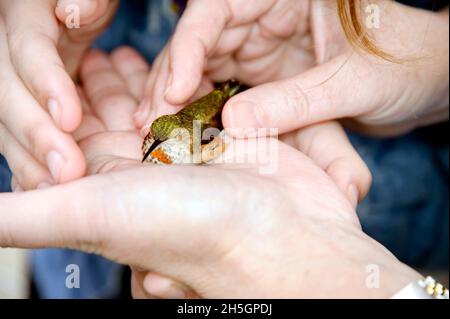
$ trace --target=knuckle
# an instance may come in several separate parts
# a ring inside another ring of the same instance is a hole
[[[25,190],[32,189],[36,188],[39,183],[44,180],[42,175],[41,177],[38,171],[37,173],[36,170],[32,169],[30,164],[28,163],[22,163],[15,165],[11,165],[12,167],[11,169],[13,173],[16,177],[18,181],[18,182]]]
[[[294,81],[288,85],[286,85],[284,91],[285,103],[286,111],[290,114],[297,119],[307,120],[309,116],[309,102],[306,95],[304,90],[299,84]]]
[[[8,230],[7,225],[9,223],[0,223],[0,248],[6,248],[13,247],[13,243],[12,236],[11,232]]]
[[[1,74],[0,74],[0,118],[2,118],[5,111],[7,113],[7,109],[10,104],[11,98],[13,97],[11,94],[13,88],[12,85],[12,81],[11,81],[5,77],[4,79]],[[1,73],[1,66],[0,68],[0,73]]]
[[[117,85],[115,86],[105,87],[95,92],[91,98],[92,104],[97,108],[101,108],[105,107],[109,108],[113,108],[113,105],[120,107],[126,103],[126,105],[131,104],[135,105],[136,102],[129,93],[128,90],[121,85]]]
[[[45,137],[49,135],[48,132],[47,126],[45,123],[33,122],[26,125],[24,131],[25,137],[30,151],[32,155],[38,156],[39,159],[44,159],[44,148],[43,150],[44,141],[46,141]]]
[[[96,209],[95,213],[85,210],[79,212],[78,214],[69,216],[69,218],[65,219],[65,225],[61,225],[67,229],[71,229],[75,234],[68,234],[67,242],[69,243],[71,238],[77,238],[72,248],[95,254],[100,254],[103,252],[105,244],[105,237],[107,233],[108,223],[104,209]],[[72,219],[76,217],[76,221]]]
[[[29,43],[33,38],[32,33],[30,36],[30,32],[25,31],[27,30],[22,30],[18,28],[11,28],[13,29],[9,29],[8,43],[9,49],[11,53],[11,59],[16,62],[18,58],[23,56],[23,53],[26,47],[27,43]]]

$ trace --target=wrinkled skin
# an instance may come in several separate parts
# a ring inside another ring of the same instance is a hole
[[[279,146],[280,156],[279,171],[273,176],[261,177],[258,172],[258,165],[223,165],[207,167],[202,170],[191,168],[175,168],[169,170],[144,166],[140,163],[140,148],[141,136],[134,126],[132,117],[144,87],[145,75],[149,66],[132,50],[125,48],[115,51],[110,58],[97,51],[88,55],[82,69],[81,76],[85,91],[80,91],[83,103],[83,118],[81,126],[74,135],[87,159],[89,175],[101,174],[103,182],[110,183],[112,179],[119,178],[112,185],[131,195],[136,191],[154,188],[145,186],[146,183],[158,183],[155,173],[165,180],[168,175],[178,176],[176,184],[184,180],[181,176],[186,176],[186,181],[199,181],[197,196],[208,196],[200,182],[204,178],[210,181],[210,176],[220,176],[214,192],[223,189],[217,196],[217,209],[221,206],[221,201],[231,199],[240,187],[242,179],[259,186],[252,193],[256,203],[265,197],[264,193],[269,192],[271,205],[277,206],[286,200],[305,201],[297,192],[306,192],[314,196],[313,202],[324,195],[328,199],[322,202],[338,220],[344,221],[357,231],[360,227],[351,205],[355,205],[357,200],[352,193],[347,193],[345,188],[341,191],[324,172],[337,181],[351,178],[338,175],[347,166],[353,168],[346,170],[362,177],[360,186],[366,189],[370,183],[370,174],[351,146],[341,128],[335,123],[322,124],[284,137],[285,141],[304,152],[317,161],[317,168],[310,159],[283,143],[274,141]],[[197,292],[193,292],[187,286],[191,283],[177,283],[159,274],[140,271],[142,265],[135,261],[129,264],[140,266],[132,272],[135,297],[147,297],[151,295],[170,298],[182,296],[197,297],[197,293],[208,296],[200,287],[193,287]],[[235,156],[243,157],[246,153],[254,151],[251,144],[239,142],[236,145],[238,152],[225,154],[230,163]],[[319,192],[313,192],[314,186],[302,186],[306,175],[310,174],[315,171],[310,178],[322,186],[315,186]],[[336,153],[332,159],[321,156],[323,147],[334,147]],[[128,189],[127,185],[135,174],[140,175],[134,182],[135,191]],[[156,186],[159,192],[164,192],[165,186]],[[228,222],[224,220],[211,222],[220,224]],[[160,269],[144,267],[144,269],[157,271]],[[144,279],[147,287],[149,292],[144,292]],[[113,257],[118,261],[125,262],[119,257]],[[88,249],[98,249],[89,244]],[[107,204],[113,207],[115,203],[111,202]],[[236,197],[236,205],[241,200]],[[337,194],[345,194],[339,196],[333,200]],[[258,195],[259,190],[266,190]],[[173,192],[167,189],[169,195]],[[142,177],[149,174],[148,178]]]
[[[382,25],[369,31],[376,45],[403,62],[395,64],[374,56],[369,52],[353,49],[345,38],[337,12],[336,1],[312,0],[308,1],[288,0],[191,0],[170,42],[160,56],[146,86],[145,99],[136,115],[136,124],[144,126],[161,112],[171,112],[178,104],[185,103],[197,89],[205,75],[217,81],[233,77],[256,87],[230,99],[224,108],[223,119],[225,128],[245,128],[276,127],[283,133],[323,121],[352,118],[351,128],[370,135],[394,136],[418,127],[448,119],[448,36],[448,8],[439,13],[416,9],[389,0],[362,1],[362,8],[368,3],[379,5]]]
[[[278,161],[278,170],[269,175],[262,175],[259,170],[263,163],[236,165],[233,159],[251,153],[257,140],[235,140],[236,152],[225,153],[223,163],[204,167],[196,167],[141,165],[140,160],[140,136],[133,126],[132,115],[137,105],[136,98],[142,91],[138,75],[148,67],[132,50],[120,49],[109,58],[96,51],[87,57],[82,74],[85,90],[84,114],[82,125],[74,135],[86,157],[90,177],[64,185],[33,192],[0,195],[1,206],[5,208],[0,226],[0,246],[23,247],[67,247],[100,254],[110,259],[134,267],[133,287],[134,297],[181,297],[172,287],[179,287],[185,296],[199,296],[207,298],[242,297],[389,297],[405,285],[420,276],[399,262],[384,248],[363,233],[350,200],[330,176],[332,165],[319,156],[322,147],[330,147],[343,140],[341,128],[334,123],[323,123],[317,131],[312,127],[295,133],[294,139],[303,153],[285,143],[274,140],[270,147],[278,148],[278,156],[271,157],[270,161]],[[381,289],[368,289],[366,285],[366,267],[370,264],[378,264],[383,280]],[[337,144],[336,158],[352,160],[345,153],[351,145]],[[301,143],[305,137],[310,144]],[[169,277],[178,282],[170,284]]]
[[[142,94],[144,84],[142,75],[148,67],[132,50],[126,48],[115,51],[111,58],[111,63],[101,52],[94,52],[88,56],[83,66],[81,75],[84,84],[83,105],[84,115],[80,129],[75,132],[75,136],[88,161],[88,174],[99,174],[141,166],[138,148],[141,137],[135,128],[132,119],[133,112],[137,106],[137,101]],[[341,135],[345,134],[335,122],[312,127],[283,138],[295,147],[318,159],[318,163],[332,176],[342,170],[344,166],[355,166],[361,179],[361,185],[366,190],[370,182],[370,174],[353,149],[348,141],[340,143]],[[172,287],[181,287],[185,296],[196,297],[198,295],[182,284],[174,282],[154,273],[146,275],[152,279],[148,285],[155,296],[172,298],[179,296],[180,292]],[[329,162],[320,156],[322,147],[329,147],[334,144],[337,157]],[[296,168],[290,165],[287,171],[280,174],[278,178],[292,180],[296,179],[291,174]],[[247,152],[252,152],[256,149],[246,149],[247,143],[240,143],[241,157]],[[210,174],[220,176],[228,170],[235,170],[230,166]],[[145,274],[134,270],[133,282],[139,277],[144,278]],[[292,153],[289,157],[297,153],[282,143],[282,149],[286,148],[287,154]],[[355,205],[357,200],[352,193],[347,193],[349,200]],[[257,173],[257,167],[251,167],[247,169],[252,175]],[[351,213],[350,218],[354,223],[358,224],[355,215]],[[317,134],[323,127],[327,133]],[[118,89],[118,83],[122,84],[122,89]]]

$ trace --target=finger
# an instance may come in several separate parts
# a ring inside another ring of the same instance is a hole
[[[181,104],[186,102],[196,91],[200,83],[205,65],[207,56],[214,50],[227,26],[234,27],[254,21],[272,7],[277,2],[273,0],[265,0],[249,2],[245,2],[232,0],[220,0],[216,1],[200,0],[190,1],[185,12],[180,20],[170,45],[170,62],[171,72],[167,85],[167,91],[166,98],[170,104]]]
[[[7,128],[11,135],[15,137],[26,150],[42,164],[47,166],[53,177],[54,182],[63,183],[80,177],[84,174],[85,164],[83,156],[81,152],[71,136],[63,133],[57,129],[48,114],[42,109],[17,77],[12,67],[9,63],[9,55],[6,47],[0,45],[0,58],[3,62],[0,71],[0,79],[3,98],[0,107],[0,117],[1,121]],[[4,34],[0,33],[0,44],[4,38],[1,38]]]
[[[208,63],[208,65],[205,71],[208,77],[217,81],[218,82],[223,82],[235,77],[238,69],[238,65],[234,59],[232,59],[228,56],[224,56],[217,59],[211,59]]]
[[[200,84],[205,64],[206,56],[212,51],[232,14],[230,11],[226,0],[210,1],[191,1],[180,20],[170,45],[170,64],[171,72],[165,84],[166,90],[166,98],[169,103],[174,104],[181,104],[186,102],[195,92]]]
[[[149,124],[153,122],[157,118],[162,115],[171,114],[176,113],[183,105],[173,105],[167,102],[168,101],[164,98],[165,86],[166,82],[169,76],[169,57],[167,54],[167,49],[160,54],[162,55],[157,60],[157,64],[154,70],[155,73],[151,73],[148,81],[145,95],[146,95],[135,117],[136,122],[141,129],[141,133],[144,134]]]
[[[15,191],[28,190],[32,189],[49,187],[53,182],[48,170],[44,167],[31,156],[9,132],[6,127],[0,124],[0,152],[7,160],[10,168],[14,175],[12,189]]]
[[[55,1],[45,1],[7,1],[3,4],[8,12],[5,19],[8,36],[8,41],[11,61],[18,75],[35,98],[44,109],[48,110],[57,126],[67,132],[73,132],[81,122],[81,109],[75,86],[67,72],[56,48],[59,33],[58,26],[54,13]]]
[[[229,27],[224,30],[220,35],[220,39],[209,56],[213,57],[218,57],[230,55],[241,49],[248,39],[249,35],[252,30],[253,24],[245,24],[235,27]],[[209,66],[209,60],[208,63]]]
[[[130,93],[127,86],[115,69],[107,55],[102,52],[94,50],[87,55],[81,69],[81,78],[84,86],[85,92],[92,110],[102,122],[108,130],[115,131],[130,131],[136,129],[132,119],[138,103]]]
[[[127,85],[130,91],[137,100],[141,100],[143,97],[144,87],[150,70],[149,65],[139,53],[130,47],[122,47],[115,50],[111,55],[111,61],[114,67]]]
[[[329,122],[311,126],[283,136],[282,140],[298,149],[304,153],[323,169],[334,181],[354,206],[368,194],[372,181],[372,176],[367,166],[353,147],[341,125],[336,122]]]
[[[85,138],[105,131],[105,127],[103,124],[93,113],[85,95],[84,91],[78,86],[78,93],[80,97],[83,110],[83,116],[82,121],[80,125],[76,131],[72,134],[75,140],[78,143]]]
[[[197,170],[196,183],[182,176],[184,169],[180,167],[167,168],[149,166],[144,168],[88,177],[71,183],[42,190],[17,194],[0,194],[0,202],[2,222],[0,226],[0,247],[25,247],[29,248],[48,247],[66,247],[99,254],[123,264],[130,264],[143,268],[162,272],[179,281],[177,270],[191,266],[173,261],[173,252],[193,254],[193,260],[202,259],[206,250],[211,253],[210,258],[218,258],[231,248],[220,245],[214,240],[205,241],[205,236],[185,226],[190,224],[197,229],[211,229],[225,214],[216,210],[218,219],[210,219],[211,213],[209,205],[200,211],[194,207],[183,207],[173,200],[173,195],[182,202],[190,198],[195,187],[198,191],[204,188],[201,181],[209,177],[209,173],[204,170]],[[219,188],[220,182],[209,184],[204,195],[215,200],[219,200],[235,191],[235,186],[243,180],[225,172],[230,182]],[[259,193],[249,197],[242,209],[246,210],[254,205],[262,198]],[[142,196],[154,182],[157,186],[150,197]],[[142,230],[146,235],[145,243],[135,240]],[[145,255],[130,253],[130,246],[136,251],[145,251]],[[134,203],[140,204],[133,207],[131,216],[128,204]],[[223,208],[219,205],[214,207],[228,212],[228,208]],[[145,222],[151,212],[151,223]],[[196,250],[202,243],[203,247],[201,251]],[[169,211],[173,218],[166,218]],[[172,238],[167,243],[163,238]],[[168,266],[169,259],[174,264]],[[185,282],[190,286],[196,286],[189,282]],[[194,267],[203,267],[197,263]],[[191,240],[185,241],[187,235]],[[169,176],[172,182],[167,183]],[[205,266],[210,263],[204,260]]]
[[[120,4],[120,0],[92,0],[76,0],[72,1],[58,2],[59,6],[56,9],[56,15],[61,23],[60,24],[62,32],[59,41],[58,49],[61,57],[65,64],[66,69],[73,79],[77,78],[81,60],[93,41],[95,41],[108,26],[112,20]]]
[[[148,113],[147,117],[144,121],[141,130],[141,136],[146,136],[147,135],[151,125],[155,119],[163,115],[176,113],[185,105],[176,106],[168,104],[166,100],[162,96],[160,92],[164,87],[156,84],[153,90],[151,102],[152,108],[152,112]],[[194,94],[192,98],[187,102],[190,103],[206,95],[211,92],[214,88],[214,84],[209,78],[203,77],[198,90]]]
[[[259,86],[244,92],[232,98],[226,105],[222,116],[225,127],[240,128],[278,128],[280,134],[315,123],[347,117],[356,117],[372,110],[383,104],[382,85],[379,80],[379,75],[371,69],[364,66],[363,58],[356,55],[349,56],[343,55],[323,65],[316,67],[293,78]]]
[[[79,19],[80,25],[87,25],[92,23],[96,21],[102,17],[107,10],[110,0],[58,0],[55,12],[58,18],[62,23],[66,23],[68,20]],[[75,17],[73,16],[79,14],[79,17]]]
[[[208,94],[214,90],[214,84],[209,78],[205,77],[203,77],[200,85],[198,89],[194,94],[193,96],[189,101],[189,103],[191,103],[203,97]]]
[[[132,271],[131,281],[131,285],[132,297],[135,299],[152,299],[152,296],[148,294],[145,290],[143,286],[143,282],[146,274],[146,272],[138,271],[131,267]]]
[[[135,124],[138,129],[142,129],[145,125],[147,120],[156,109],[152,102],[154,98],[154,88],[158,80],[159,81],[164,78],[160,74],[161,68],[163,63],[167,63],[168,59],[167,54],[167,46],[162,50],[154,62],[152,69],[149,75],[144,88],[144,97],[134,115],[134,120]]]
[[[86,158],[87,164],[87,171],[88,175],[100,174],[103,173],[118,169],[123,169],[141,162],[142,156],[141,148],[142,140],[136,133],[112,132],[108,132],[106,133],[98,133],[85,140],[80,141],[80,146]]]
[[[10,187],[12,191],[18,193],[18,192],[22,192],[23,190],[19,184],[18,185],[17,179],[13,176],[12,175]]]
[[[183,284],[177,282],[156,273],[149,272],[145,276],[143,282],[143,288],[145,289],[146,293],[162,299],[190,299],[199,298],[194,292]]]
[[[63,238],[66,238],[63,229],[67,229],[67,238],[73,236],[80,237],[80,232],[85,233],[82,229],[77,227],[81,221],[76,221],[77,217],[71,212],[66,215],[66,209],[74,206],[67,200],[71,197],[68,193],[54,192],[52,187],[48,189],[17,194],[4,194],[0,195],[2,224],[0,222],[0,247],[53,247],[57,246],[64,247],[68,242]],[[60,196],[64,194],[64,199]],[[76,227],[75,231],[72,226]]]

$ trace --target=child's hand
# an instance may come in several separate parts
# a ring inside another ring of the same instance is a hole
[[[68,133],[72,132],[79,126],[81,119],[81,109],[79,97],[71,76],[75,76],[82,56],[91,43],[106,26],[115,11],[118,1],[98,0],[93,1],[81,0],[52,0],[30,1],[1,0],[0,6],[0,150],[6,157],[15,177],[17,186],[27,190],[51,184],[62,183],[81,177],[85,170],[85,162],[81,151]],[[68,27],[76,27],[78,8],[79,12],[80,29]]]

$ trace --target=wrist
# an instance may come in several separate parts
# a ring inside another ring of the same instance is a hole
[[[432,116],[438,113],[443,114],[440,120],[444,120],[448,119],[449,93],[449,44],[448,40],[449,36],[448,19],[448,10],[445,9],[446,13],[430,13],[430,20],[434,21],[430,26],[431,30],[425,36],[429,37],[431,42],[423,44],[430,47],[430,51],[428,54],[428,62],[424,63],[423,70],[429,74],[429,80],[435,80],[427,82],[425,77],[425,84],[429,85],[430,98],[430,102],[425,110],[425,115]]]
[[[382,48],[400,60],[398,64],[391,64],[387,68],[388,72],[384,76],[388,78],[394,74],[400,80],[392,87],[396,88],[387,100],[384,105],[390,106],[383,113],[383,123],[378,121],[368,124],[405,125],[410,129],[440,122],[448,119],[449,62],[448,58],[449,50],[448,39],[449,35],[448,22],[448,12],[432,12],[409,7],[395,1],[384,7],[387,18],[382,27],[372,32],[376,43]]]

